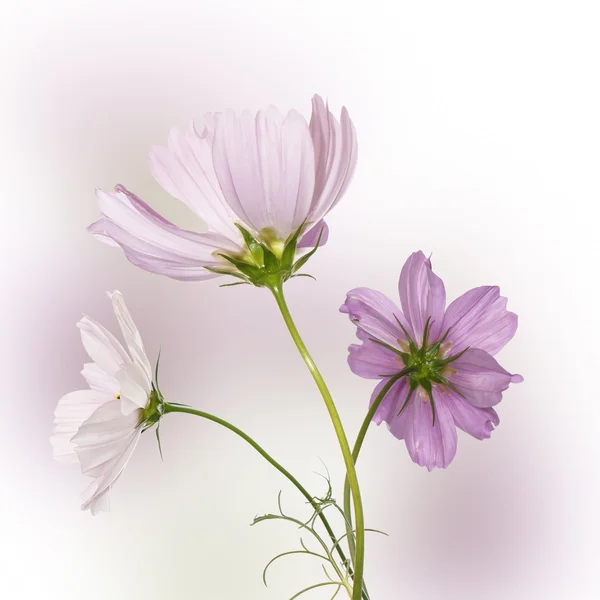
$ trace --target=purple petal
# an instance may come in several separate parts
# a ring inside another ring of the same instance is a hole
[[[239,117],[230,111],[216,116],[215,140],[213,146],[213,160],[216,174],[226,201],[237,216],[257,232],[267,228],[273,230],[279,239],[286,240],[308,217],[314,189],[314,153],[307,123],[301,115],[291,110],[285,118],[273,106],[254,115],[246,111]]]
[[[448,406],[452,414],[457,427],[479,440],[488,439],[494,429],[499,423],[499,418],[496,412],[493,408],[481,408],[475,407],[470,404],[451,390],[446,390],[449,397]]]
[[[420,345],[422,341],[426,320],[431,316],[429,342],[435,341],[441,336],[445,304],[445,289],[442,280],[433,273],[430,260],[426,258],[423,252],[419,251],[412,254],[405,263],[401,272],[399,282],[399,293],[403,312],[412,327],[415,342]]]
[[[434,388],[434,397],[436,413],[435,425],[432,425],[432,412],[429,399],[422,395],[420,390],[416,391],[403,413],[389,421],[391,433],[399,439],[404,439],[410,456],[415,463],[425,467],[430,471],[435,467],[446,468],[455,457],[457,446],[457,432],[452,413],[449,408],[447,397],[440,393]]]
[[[361,377],[369,379],[380,379],[384,376],[396,373],[402,370],[404,366],[399,356],[388,349],[375,342],[368,340],[359,345],[355,344],[349,345],[349,349],[348,363],[353,373]]]
[[[310,230],[303,234],[297,246],[299,248],[313,248],[315,247],[320,236],[319,246],[323,246],[327,243],[329,235],[329,229],[325,221],[321,220],[313,226]]]
[[[392,385],[376,411],[372,420],[379,426],[383,421],[390,423],[397,418],[397,414],[402,407],[407,396],[408,390],[407,382],[405,376]],[[390,379],[384,379],[375,387],[370,400],[370,406],[371,406],[387,383]]]
[[[474,348],[468,350],[459,358],[450,364],[449,368],[454,372],[447,376],[469,404],[481,408],[491,407],[499,403],[502,398],[502,392],[508,388],[510,383],[520,383],[523,379],[520,375],[511,374],[501,367],[497,361],[489,354],[482,350]]]
[[[309,220],[313,222],[320,220],[339,202],[349,185],[355,170],[357,158],[357,147],[356,132],[345,107],[342,110],[340,124],[335,118],[319,95],[315,95],[312,100],[313,110],[310,122],[310,132],[314,149],[315,171],[315,184],[314,195]]]
[[[407,323],[404,317],[393,301],[383,294],[368,288],[355,288],[347,293],[346,301],[340,308],[340,312],[348,314],[352,322],[371,336],[394,347],[398,347],[398,339],[404,340],[405,337],[395,317],[406,327]]]
[[[168,148],[156,146],[150,151],[149,164],[152,173],[160,185],[169,193],[184,202],[207,223],[209,229],[236,241],[241,239],[240,233],[235,226],[236,217],[225,201],[214,170],[212,152],[213,133],[210,126],[204,127],[200,135],[192,122],[185,134],[175,128],[171,130],[168,141]],[[210,114],[206,120],[210,124],[214,120]]]
[[[216,233],[199,234],[181,229],[165,219],[140,199],[122,186],[118,186],[113,194],[97,189],[97,199],[104,218],[92,226],[96,236],[100,230],[123,249],[128,259],[134,264],[149,271],[181,280],[199,280],[206,279],[216,276],[203,267],[217,267],[224,264],[212,255],[216,252],[239,252],[239,247],[229,240]]]
[[[473,348],[479,348],[493,355],[500,351],[515,334],[518,324],[518,319],[517,315],[506,310],[507,299],[500,296],[500,289],[496,286],[484,286],[470,290],[455,300],[449,305],[444,318],[443,331],[451,328],[449,338],[452,342],[452,352],[458,352],[469,346]]]

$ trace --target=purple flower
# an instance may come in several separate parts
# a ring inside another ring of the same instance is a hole
[[[204,280],[236,269],[222,254],[261,268],[256,254],[251,252],[240,226],[258,242],[280,259],[286,244],[300,229],[301,238],[295,237],[293,250],[316,245],[320,234],[322,245],[327,239],[327,228],[323,219],[345,193],[354,172],[357,156],[356,133],[347,111],[343,107],[339,123],[319,96],[314,96],[310,124],[294,109],[284,116],[273,106],[254,114],[247,111],[238,116],[231,111],[204,115],[204,126],[198,129],[192,122],[186,132],[171,130],[167,147],[154,147],[150,154],[150,168],[156,180],[169,193],[185,203],[206,222],[209,232],[199,233],[183,230],[165,219],[134,194],[119,184],[114,192],[96,191],[102,218],[88,228],[91,232],[110,244],[120,246],[132,263],[146,270],[180,280]]]
[[[457,445],[457,427],[478,439],[489,438],[499,419],[493,407],[501,401],[503,392],[513,383],[520,383],[524,378],[509,373],[493,358],[516,333],[518,316],[506,310],[506,298],[501,297],[497,286],[485,286],[472,289],[455,300],[446,308],[446,296],[443,282],[432,270],[430,260],[420,251],[412,254],[403,266],[399,281],[400,309],[385,295],[367,288],[357,288],[350,291],[340,311],[347,314],[357,327],[357,336],[363,344],[350,346],[348,362],[353,372],[361,377],[381,380],[373,392],[371,404],[385,386],[392,384],[372,419],[378,424],[385,421],[394,436],[404,440],[412,460],[431,471],[435,467],[446,468],[455,456]]]

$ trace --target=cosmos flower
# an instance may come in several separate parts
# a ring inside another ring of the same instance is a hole
[[[501,401],[503,392],[513,383],[521,382],[523,377],[506,372],[493,357],[513,338],[517,328],[517,315],[506,310],[506,299],[500,296],[499,287],[487,286],[472,289],[455,300],[446,309],[446,296],[443,282],[433,271],[429,260],[419,251],[409,257],[400,273],[399,286],[401,310],[385,295],[367,288],[357,288],[350,291],[340,310],[348,315],[357,328],[357,336],[362,343],[349,346],[349,365],[354,373],[364,378],[381,379],[370,398],[373,403],[386,385],[390,386],[373,419],[378,425],[385,421],[394,437],[404,440],[412,460],[431,471],[435,467],[446,468],[454,458],[457,447],[457,427],[478,439],[489,438],[499,419],[493,407]]]
[[[109,509],[109,492],[127,465],[143,430],[157,422],[161,414],[162,397],[152,383],[152,371],[139,332],[130,315],[120,292],[108,293],[127,346],[128,352],[110,332],[87,316],[78,322],[84,347],[93,362],[85,364],[82,373],[90,388],[69,393],[62,397],[56,408],[51,442],[55,458],[62,462],[79,463],[83,474],[94,479],[83,493],[82,510],[90,510],[93,515]]]
[[[264,267],[262,250],[259,256],[250,250],[253,243],[263,244],[274,256],[274,260],[281,260],[287,243],[295,236],[288,268],[298,249],[306,248],[325,243],[328,231],[323,219],[343,196],[353,175],[357,157],[356,133],[347,111],[343,107],[339,123],[319,96],[313,96],[310,124],[294,109],[284,116],[273,106],[254,114],[247,111],[238,116],[232,111],[204,115],[202,127],[191,123],[186,132],[171,130],[167,147],[153,147],[148,164],[155,178],[168,193],[182,201],[206,222],[209,232],[198,233],[181,229],[165,219],[122,185],[118,185],[113,193],[97,189],[97,198],[102,217],[88,228],[92,233],[111,244],[120,246],[129,260],[143,269],[179,280],[192,281],[206,279],[238,270],[227,257],[260,268]]]

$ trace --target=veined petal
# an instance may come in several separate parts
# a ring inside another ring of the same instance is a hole
[[[449,365],[453,373],[447,377],[456,387],[468,403],[480,408],[486,408],[498,404],[502,398],[502,392],[508,388],[510,383],[518,383],[524,380],[520,375],[512,374],[502,368],[499,364],[491,355],[484,351],[476,348],[470,348],[462,356]]]
[[[85,316],[76,324],[80,330],[83,345],[90,358],[107,374],[114,377],[115,373],[119,370],[124,363],[130,362],[130,358],[118,340],[107,330],[101,325],[89,317]]]
[[[309,127],[314,147],[315,163],[315,190],[308,222],[316,222],[323,218],[327,213],[342,197],[350,183],[355,170],[357,158],[357,148],[356,131],[345,107],[342,108],[340,123],[333,115],[320,96],[315,95],[312,101],[313,109]]]
[[[116,191],[112,194],[97,189],[97,198],[104,217],[101,226],[97,223],[93,226],[96,234],[101,228],[105,235],[117,242],[132,263],[146,270],[181,280],[202,280],[216,276],[203,267],[207,266],[215,268],[223,266],[224,261],[213,255],[221,252],[236,253],[241,250],[234,242],[217,233],[210,233],[199,234],[182,229],[169,222],[136,196],[121,186],[117,186]]]
[[[314,189],[314,152],[307,124],[303,117],[295,111],[290,111],[285,118],[273,107],[258,112],[255,117],[247,110],[238,117],[231,111],[216,115],[215,138],[213,145],[213,161],[217,177],[226,201],[237,216],[257,233],[269,228],[280,239],[286,240],[304,221],[308,215]]]
[[[378,426],[384,421],[389,424],[398,418],[398,415],[406,399],[408,392],[408,386],[406,376],[393,383],[374,415],[373,420]],[[369,405],[371,406],[385,386],[389,380],[389,377],[378,383],[372,394]]]
[[[507,299],[500,296],[500,289],[496,286],[484,286],[470,290],[452,302],[447,308],[442,329],[446,331],[450,327],[450,336],[453,352],[458,352],[467,347],[479,348],[493,355],[500,351],[512,338],[517,330],[518,322],[517,315],[506,310]]]
[[[452,413],[448,406],[446,397],[434,388],[433,392],[436,412],[435,425],[432,425],[432,410],[429,400],[423,396],[417,390],[411,399],[404,412],[389,423],[392,434],[399,439],[404,439],[410,456],[415,463],[426,467],[430,472],[434,468],[446,468],[454,458],[457,448],[457,432]]]
[[[120,385],[120,400],[122,413],[127,415],[136,410],[145,408],[148,402],[151,390],[151,380],[138,363],[129,363],[116,373],[116,377]]]
[[[106,504],[106,499],[98,506],[98,501],[107,491],[120,475],[128,462],[142,432],[139,426],[140,411],[136,411],[127,416],[122,414],[120,404],[116,399],[99,407],[83,424],[73,439],[83,474],[93,477],[95,480],[84,493],[83,510],[93,507],[97,509]]]
[[[54,458],[61,462],[66,462],[70,463],[77,462],[77,456],[74,449],[74,445],[71,440],[83,423],[97,408],[113,399],[111,395],[95,390],[81,390],[67,394],[61,398],[55,410],[52,435],[50,441],[53,447]]]
[[[499,416],[493,408],[479,408],[470,404],[457,394],[451,390],[444,390],[449,397],[448,406],[454,419],[455,423],[459,428],[477,439],[481,440],[490,438],[495,426],[499,425]]]
[[[152,173],[157,181],[166,191],[186,204],[207,223],[209,229],[235,241],[241,241],[240,231],[233,225],[237,219],[225,201],[213,166],[212,147],[214,132],[214,115],[205,115],[205,125],[199,134],[192,121],[184,134],[174,127],[169,134],[168,148],[156,146],[150,151],[149,164]]]
[[[349,350],[348,363],[353,373],[361,377],[369,379],[380,379],[386,375],[394,374],[402,370],[404,366],[399,356],[387,348],[368,339],[361,344],[353,344],[349,346]]]
[[[145,378],[145,388],[149,392],[151,388],[152,376],[152,369],[148,358],[146,354],[141,336],[137,327],[134,322],[126,305],[123,296],[119,291],[116,290],[112,293],[107,293],[112,302],[114,311],[130,353],[131,357],[136,364],[140,367]]]
[[[328,240],[329,234],[329,229],[325,221],[321,220],[303,234],[297,246],[299,248],[314,248],[319,240],[319,246],[324,246]]]
[[[421,344],[424,330],[427,319],[431,317],[429,341],[433,342],[441,336],[445,304],[445,288],[441,279],[433,273],[430,260],[426,258],[421,250],[411,255],[402,268],[399,281],[399,293],[403,312],[412,327],[417,345]]]
[[[91,389],[102,392],[113,398],[119,393],[119,384],[115,377],[109,375],[95,363],[85,363],[81,373],[86,380]]]
[[[380,292],[366,288],[355,288],[347,293],[346,301],[340,308],[340,312],[348,314],[352,322],[371,336],[394,347],[398,347],[398,340],[406,340],[405,336],[397,322],[396,318],[407,328],[408,324],[404,316],[392,300]]]

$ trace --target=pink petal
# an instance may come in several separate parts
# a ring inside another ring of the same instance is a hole
[[[407,379],[404,377],[392,384],[392,385],[386,394],[379,407],[376,411],[372,421],[379,425],[383,422],[392,423],[397,417],[398,413],[402,407],[407,396],[408,390]],[[379,382],[375,388],[370,399],[370,407],[372,405],[389,380],[389,377]]]
[[[346,301],[340,308],[340,312],[348,314],[352,322],[371,336],[394,347],[398,347],[398,340],[406,339],[396,318],[406,327],[408,323],[393,301],[383,294],[368,288],[355,288],[347,293]]]
[[[493,355],[502,349],[515,334],[518,324],[518,319],[517,315],[506,310],[507,299],[500,296],[499,288],[495,286],[484,286],[470,290],[452,302],[447,308],[442,329],[445,331],[451,327],[449,339],[453,340],[452,352],[458,352],[467,347],[479,348]]]
[[[279,239],[285,240],[303,223],[308,215],[314,189],[314,155],[308,127],[304,118],[295,111],[290,111],[285,118],[273,107],[257,112],[255,117],[246,110],[239,118],[231,111],[217,115],[213,153],[213,160],[217,176],[226,201],[237,216],[258,233],[265,229],[272,229]]]
[[[313,248],[315,247],[320,236],[319,246],[324,246],[328,240],[329,234],[329,229],[325,221],[321,220],[303,234],[297,246],[299,248]]]
[[[354,344],[349,346],[349,351],[348,362],[351,369],[355,374],[361,377],[371,379],[380,379],[387,375],[394,374],[402,370],[404,366],[399,356],[381,345],[367,339],[360,345]]]
[[[457,432],[452,413],[449,408],[447,399],[434,388],[434,395],[436,414],[435,425],[432,425],[432,412],[429,400],[423,401],[420,391],[416,391],[403,413],[390,421],[390,430],[394,436],[405,441],[409,454],[414,462],[425,467],[430,471],[435,467],[446,468],[454,458],[457,448]]]
[[[488,353],[479,349],[473,348],[467,350],[462,356],[448,366],[455,372],[447,377],[456,387],[468,403],[480,408],[486,408],[498,404],[502,398],[502,392],[508,388],[510,383],[520,383],[523,379],[520,375],[511,374],[500,366],[498,362]]]
[[[356,132],[345,107],[341,111],[341,124],[336,119],[325,104],[320,96],[316,95],[312,99],[313,109],[309,127],[314,148],[315,170],[315,190],[309,220],[311,222],[319,221],[339,202],[349,185],[355,170],[357,158],[357,147]]]
[[[97,199],[103,215],[102,224],[104,233],[120,245],[132,263],[146,270],[180,280],[200,280],[216,276],[204,268],[205,266],[216,267],[222,266],[224,262],[213,255],[220,252],[239,252],[239,246],[217,233],[207,233],[199,234],[181,229],[165,219],[136,196],[121,186],[117,186],[116,191],[112,194],[97,189]]]
[[[429,342],[435,341],[441,336],[445,304],[445,289],[442,280],[433,273],[430,260],[420,251],[411,254],[402,269],[399,281],[399,293],[403,312],[412,327],[415,342],[420,345],[422,341],[426,320],[431,317],[429,338]]]
[[[236,241],[241,239],[240,234],[234,224],[237,219],[225,201],[214,169],[212,155],[213,132],[210,126],[214,120],[211,115],[206,115],[209,126],[205,126],[199,135],[192,122],[185,134],[174,128],[169,135],[168,148],[157,146],[152,149],[149,158],[149,166],[156,180],[167,192],[184,202],[207,223],[210,230]]]
[[[470,404],[451,390],[446,390],[447,395],[449,396],[448,405],[454,419],[456,426],[477,439],[481,440],[490,438],[492,432],[499,423],[499,418],[496,412],[493,408],[481,408],[475,407]]]

